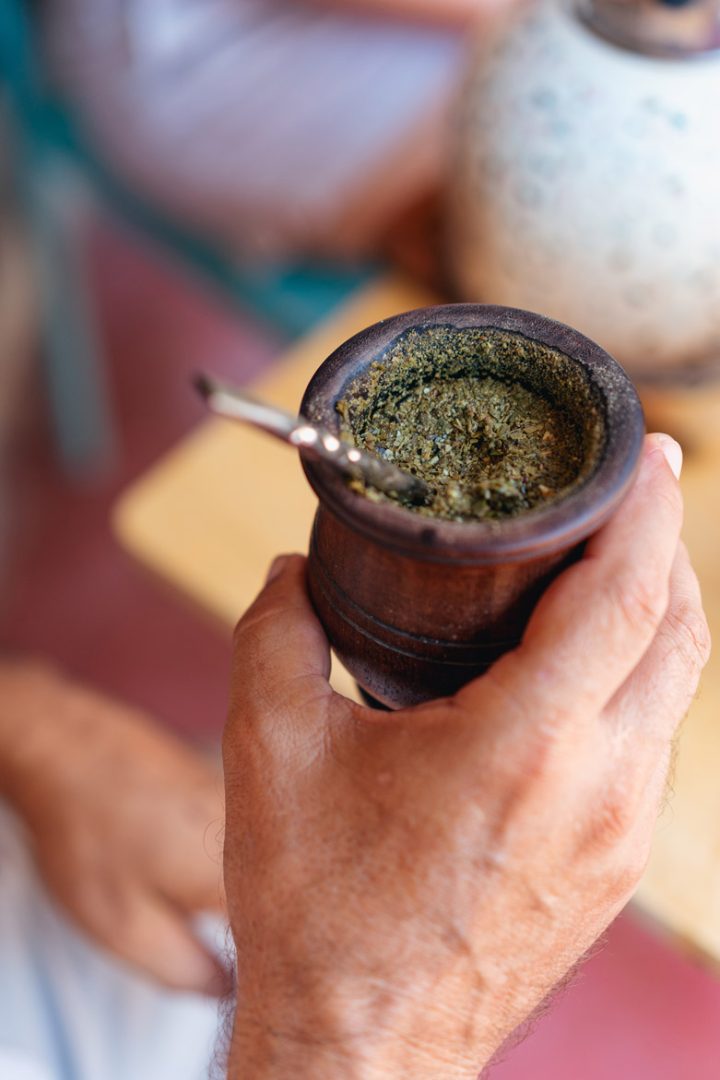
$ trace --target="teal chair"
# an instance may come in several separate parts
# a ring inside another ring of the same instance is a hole
[[[100,344],[84,284],[76,215],[83,188],[89,186],[127,223],[192,269],[235,304],[251,310],[291,338],[306,331],[373,273],[374,268],[347,269],[328,264],[302,263],[271,267],[242,268],[206,239],[187,230],[126,187],[94,153],[74,124],[71,110],[48,89],[36,43],[31,2],[3,0],[0,4],[0,90],[6,98],[18,189],[28,226],[39,284],[43,359],[60,453],[70,472],[91,472],[112,457],[114,450],[112,414],[104,381]]]

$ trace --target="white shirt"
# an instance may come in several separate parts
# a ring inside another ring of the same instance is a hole
[[[218,1004],[206,998],[163,990],[130,970],[100,950],[66,921],[48,898],[29,857],[21,825],[0,800],[0,1080],[206,1080],[218,1039]],[[216,938],[222,950],[225,931],[215,918]]]

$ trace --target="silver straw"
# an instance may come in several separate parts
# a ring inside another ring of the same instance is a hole
[[[194,385],[212,412],[218,415],[254,426],[318,459],[325,461],[343,473],[385,493],[417,503],[428,501],[432,491],[425,482],[368,452],[340,439],[329,430],[256,399],[242,391],[201,373],[195,378]]]

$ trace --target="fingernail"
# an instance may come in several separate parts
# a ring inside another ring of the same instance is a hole
[[[655,434],[655,439],[659,447],[662,451],[671,470],[676,478],[679,479],[682,470],[683,460],[683,452],[679,443],[669,435],[663,433]]]
[[[275,558],[270,567],[266,579],[265,584],[268,585],[281,575],[286,565],[288,560],[287,556],[282,555]]]

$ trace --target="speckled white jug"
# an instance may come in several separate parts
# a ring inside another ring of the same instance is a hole
[[[543,2],[518,21],[493,46],[480,47],[464,100],[450,216],[452,262],[456,284],[463,297],[535,310],[575,326],[602,345],[639,376],[686,376],[720,366],[720,58],[717,51],[686,59],[655,58],[618,47],[595,35],[565,3]]]

